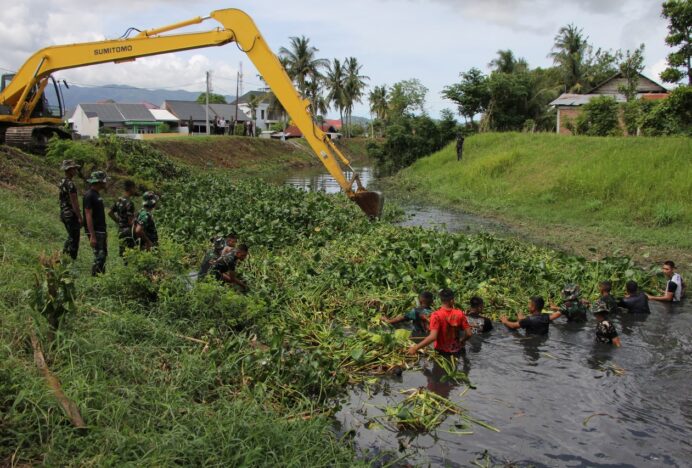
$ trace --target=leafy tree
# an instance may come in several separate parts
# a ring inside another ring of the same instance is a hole
[[[327,113],[329,106],[329,104],[322,92],[323,88],[322,85],[324,81],[324,78],[320,76],[311,76],[309,81],[306,82],[306,91],[307,97],[311,104],[311,108],[316,117]]]
[[[692,86],[680,86],[672,91],[666,99],[656,101],[650,104],[648,103],[650,107],[644,111],[640,124],[644,135],[653,136],[683,134],[683,135],[692,136]]]
[[[474,125],[474,116],[485,111],[490,100],[490,94],[488,86],[488,79],[478,68],[471,68],[468,72],[460,74],[461,82],[444,87],[442,93],[443,97],[457,104],[459,114],[464,117],[465,121]]]
[[[321,78],[321,69],[329,65],[328,60],[321,58],[317,58],[316,54],[319,50],[310,44],[309,38],[302,36],[300,37],[290,37],[290,48],[281,47],[279,53],[288,74],[295,81],[299,91],[303,97],[308,98],[307,85],[307,81]]]
[[[618,72],[618,64],[622,58],[622,53],[620,50],[612,51],[599,48],[595,52],[591,46],[588,45],[583,65],[584,75],[583,80],[584,86],[580,88],[587,91],[595,87],[610,78]]]
[[[553,58],[554,64],[562,70],[564,89],[568,92],[578,92],[584,87],[585,81],[585,73],[584,60],[589,50],[587,39],[584,35],[582,29],[578,28],[573,24],[569,24],[560,28],[554,40],[553,50],[549,56]]]
[[[459,130],[458,125],[453,112],[449,109],[443,109],[440,113],[440,119],[438,123],[439,135],[440,143],[443,145],[455,139]]]
[[[209,93],[209,104],[227,104],[227,101],[223,95],[213,93]],[[206,93],[202,93],[197,97],[196,102],[200,104],[206,104]]]
[[[417,111],[424,113],[425,100],[428,90],[419,80],[414,78],[414,79],[405,80],[395,83],[392,87],[389,94],[389,112],[391,118],[399,118],[406,115],[410,115]]]
[[[351,136],[352,120],[352,112],[354,104],[362,102],[362,98],[364,94],[366,86],[366,82],[370,77],[361,74],[362,66],[355,57],[347,57],[344,62],[345,71],[344,92],[344,109],[348,120],[347,135],[349,138]]]
[[[666,82],[675,83],[680,81],[684,78],[686,70],[688,81],[688,85],[692,85],[692,69],[691,65],[692,51],[692,0],[668,0],[663,3],[662,16],[669,20],[668,30],[669,34],[665,37],[666,44],[673,48],[678,47],[676,51],[668,55],[667,59],[669,67],[661,73],[661,79]]]
[[[626,97],[627,101],[631,101],[635,99],[637,95],[637,89],[639,82],[639,77],[644,68],[644,43],[632,53],[628,49],[623,60],[619,66],[620,71],[626,80],[626,84],[618,88],[618,91]]]
[[[383,121],[387,118],[388,104],[388,94],[386,85],[375,86],[369,94],[370,111],[379,120]]]
[[[594,136],[610,136],[620,134],[618,114],[619,116],[619,107],[616,100],[613,97],[604,95],[594,98],[582,107],[582,112],[577,118],[576,125],[576,129],[579,134]]]
[[[497,57],[491,61],[488,65],[491,68],[496,72],[503,73],[516,73],[528,71],[528,64],[524,58],[516,58],[512,50],[506,49],[508,50],[497,50]]]

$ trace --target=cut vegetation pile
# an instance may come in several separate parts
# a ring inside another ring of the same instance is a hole
[[[91,253],[84,243],[75,267],[74,307],[65,309],[55,339],[51,341],[47,320],[30,305],[36,276],[49,273],[38,266],[39,254],[60,249],[64,233],[58,219],[55,191],[49,182],[31,179],[34,200],[6,187],[0,190],[1,213],[0,302],[0,375],[0,463],[63,465],[193,465],[316,466],[353,464],[354,450],[333,434],[329,417],[348,384],[409,367],[416,361],[403,353],[410,344],[409,335],[380,324],[380,314],[396,314],[408,309],[419,290],[457,289],[462,304],[474,293],[486,298],[489,315],[522,310],[529,296],[537,293],[555,298],[564,282],[578,281],[591,297],[597,280],[613,279],[616,291],[631,277],[649,286],[653,279],[626,259],[614,258],[593,262],[513,241],[392,226],[385,221],[369,223],[346,197],[304,192],[254,181],[230,183],[217,176],[188,176],[162,185],[162,206],[157,216],[163,241],[158,252],[129,252],[126,265],[112,254],[104,276],[88,277]],[[251,290],[244,296],[211,280],[192,281],[188,273],[196,270],[211,235],[234,229],[250,247],[250,258],[238,268]],[[34,329],[43,344],[48,366],[59,380],[66,396],[76,403],[87,429],[72,427],[35,366],[30,337]],[[43,162],[27,156],[39,174],[46,169]],[[111,232],[110,252],[117,252],[115,231]]]

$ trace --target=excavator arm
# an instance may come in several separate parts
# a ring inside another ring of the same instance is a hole
[[[144,31],[130,38],[47,47],[33,54],[24,64],[0,94],[0,104],[11,110],[7,115],[0,115],[0,125],[15,126],[52,123],[58,125],[62,123],[60,119],[45,117],[32,117],[32,113],[51,74],[57,71],[109,62],[118,63],[132,61],[137,58],[205,47],[220,46],[233,42],[249,57],[295,124],[301,131],[320,161],[348,196],[352,199],[371,217],[379,216],[382,208],[382,199],[379,193],[366,190],[348,160],[321,129],[316,126],[307,101],[299,95],[276,55],[271,50],[251,18],[241,10],[235,9],[214,10],[207,18],[198,17],[163,27]],[[222,26],[209,31],[177,34],[163,34],[188,26],[201,23],[210,19],[216,20]],[[347,167],[354,176],[350,180],[345,176],[343,166]]]

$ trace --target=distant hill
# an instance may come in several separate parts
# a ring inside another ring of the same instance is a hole
[[[80,103],[94,103],[99,101],[110,100],[122,103],[133,103],[148,102],[160,106],[164,100],[195,100],[201,92],[193,92],[182,90],[152,90],[121,85],[109,85],[97,87],[83,87],[72,85],[67,89],[63,88],[63,93],[67,109],[74,109]],[[232,96],[225,96],[228,103],[236,98]]]

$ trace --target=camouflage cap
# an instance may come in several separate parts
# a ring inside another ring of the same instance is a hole
[[[562,291],[562,296],[564,300],[574,300],[578,299],[581,295],[580,287],[576,284],[572,283],[567,283]]]
[[[79,168],[82,166],[78,164],[73,160],[69,159],[67,160],[63,160],[60,168],[64,171],[68,170],[72,168]]]
[[[153,192],[151,191],[147,191],[142,195],[142,199],[145,201],[149,201],[154,200],[152,201],[157,201],[159,197]]]
[[[215,237],[212,242],[213,242],[213,246],[215,250],[222,250],[226,245],[225,239],[224,238],[219,236],[220,237]]]
[[[107,180],[107,174],[103,171],[95,171],[91,173],[90,178],[87,179],[87,182],[91,184],[100,183],[105,183]]]
[[[155,193],[151,191],[146,191],[142,196],[143,201],[141,205],[145,208],[151,208],[155,207],[157,203],[159,198]]]
[[[608,305],[607,305],[605,301],[599,299],[599,300],[594,301],[591,307],[591,312],[594,314],[604,313],[608,313],[609,311]]]

